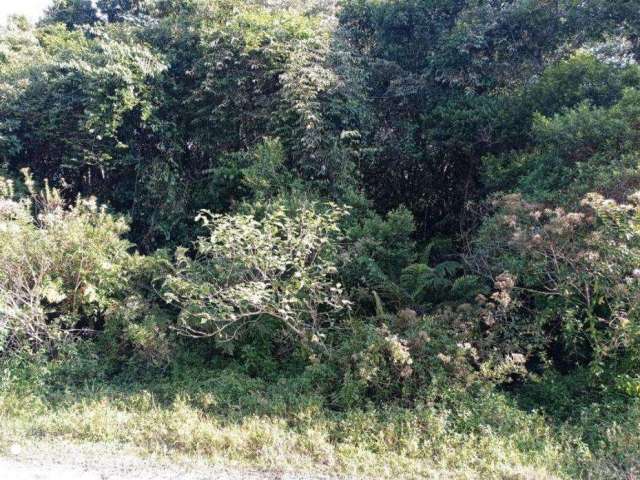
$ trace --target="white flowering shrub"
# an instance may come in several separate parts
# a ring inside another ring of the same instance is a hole
[[[576,212],[568,212],[561,208],[550,208],[526,202],[518,195],[507,195],[497,201],[498,212],[492,221],[485,224],[468,262],[485,275],[496,278],[496,285],[507,282],[489,300],[494,303],[493,311],[508,310],[508,315],[484,317],[486,336],[499,331],[495,341],[503,341],[509,334],[526,338],[531,349],[556,355],[556,360],[569,364],[590,364],[595,372],[602,372],[607,361],[635,368],[640,365],[640,318],[638,308],[640,304],[640,194],[631,195],[625,204],[591,193],[584,198]]]

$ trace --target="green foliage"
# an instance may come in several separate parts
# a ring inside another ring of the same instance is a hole
[[[230,154],[221,159],[218,165],[213,172],[213,178],[210,187],[203,195],[225,210],[233,209],[243,202],[262,202],[271,200],[283,194],[290,195],[303,190],[299,181],[285,166],[285,154],[281,141],[277,139],[266,138],[246,152]]]
[[[93,199],[80,199],[68,206],[61,197],[60,192],[46,186],[42,192],[36,192],[28,175],[27,184],[31,189],[31,198],[13,199],[12,182],[0,179],[0,264],[1,350],[18,348],[25,345],[55,347],[55,343],[70,329],[81,327],[94,327],[112,304],[120,299],[126,285],[129,271],[135,268],[137,257],[128,253],[132,245],[121,237],[127,232],[127,226],[123,219],[111,215]]]
[[[637,313],[640,257],[639,140],[640,70],[637,65],[640,3],[635,0],[387,1],[369,0],[326,1],[179,0],[56,0],[37,26],[17,18],[0,32],[0,173],[0,252],[0,421],[23,433],[19,417],[37,425],[26,430],[89,440],[133,441],[152,450],[161,449],[298,467],[291,455],[372,477],[405,471],[407,478],[451,476],[493,478],[638,476],[638,429],[619,422],[637,423],[640,386],[640,321]],[[38,193],[33,179],[11,182],[25,166],[45,188]],[[20,408],[20,392],[35,398],[33,412]],[[63,385],[85,389],[78,400]],[[88,387],[81,378],[93,376],[100,381]]]
[[[341,406],[350,408],[368,401],[378,402],[391,399],[402,395],[406,379],[413,373],[412,367],[413,361],[408,347],[405,341],[390,332],[384,325],[377,329],[370,325],[359,325],[342,347],[339,355],[346,366],[342,383],[336,397],[336,402]]]
[[[0,49],[10,53],[0,65],[0,94],[3,98],[0,116],[0,141],[2,148],[0,160],[14,170],[27,165],[39,180],[50,179],[70,193],[96,194],[121,210],[138,215],[128,199],[136,189],[112,184],[114,180],[137,178],[133,169],[142,152],[135,144],[151,130],[159,128],[153,113],[156,108],[148,84],[164,70],[164,64],[146,45],[134,42],[129,31],[104,31],[89,37],[78,31],[69,32],[58,24],[42,28],[11,32],[0,39]]]
[[[185,249],[177,250],[175,271],[166,278],[164,288],[166,301],[180,305],[179,327],[186,335],[213,336],[224,341],[232,340],[240,336],[256,322],[274,318],[297,343],[321,344],[326,330],[335,324],[338,314],[350,305],[344,297],[341,284],[333,281],[337,271],[335,264],[336,248],[340,233],[338,222],[346,212],[334,205],[327,205],[323,212],[312,206],[289,211],[282,206],[276,205],[267,210],[262,218],[257,219],[252,215],[215,215],[205,211],[198,217],[210,234],[199,239],[196,246],[196,259],[190,259]]]
[[[598,190],[621,199],[637,182],[637,158],[638,140],[635,126],[638,120],[638,89],[626,89],[618,102],[609,107],[597,107],[582,102],[576,107],[550,117],[535,116],[532,134],[536,144],[532,150],[487,160],[487,177],[490,183],[506,189],[515,189],[538,201],[572,202],[576,203],[589,191]]]
[[[460,263],[453,261],[445,261],[432,268],[425,264],[414,264],[409,266],[402,271],[400,280],[400,284],[409,294],[412,301],[419,304],[432,303],[441,303],[457,292],[464,291],[463,283],[467,282],[467,286],[471,285],[471,276],[456,278],[456,274],[463,268]],[[454,282],[457,282],[457,287],[454,292]]]
[[[338,193],[354,181],[348,177],[349,161],[338,138],[341,131],[326,123],[318,98],[338,83],[329,69],[317,66],[327,55],[329,37],[321,16],[305,15],[294,11],[280,12],[250,4],[196,2],[97,2],[103,14],[118,21],[65,20],[56,16],[69,11],[82,18],[84,10],[71,2],[60,1],[40,28],[7,32],[1,39],[10,61],[0,64],[0,88],[9,101],[3,101],[0,141],[8,145],[0,155],[13,169],[28,165],[39,179],[47,178],[64,183],[73,191],[96,195],[132,217],[132,236],[146,249],[189,242],[194,236],[193,216],[202,208],[226,212],[232,198],[242,196],[228,174],[230,159],[263,155],[265,148],[275,149],[272,157],[322,190]],[[286,188],[289,179],[285,176],[272,188]],[[70,31],[56,21],[77,25]],[[80,24],[95,23],[90,29],[76,27]],[[265,182],[255,177],[247,182]],[[332,158],[333,164],[319,165]]]
[[[586,101],[595,106],[610,106],[620,99],[625,88],[638,86],[640,79],[640,72],[635,64],[627,65],[621,65],[585,52],[579,52],[567,59],[546,68],[540,77],[534,84],[527,93],[534,105],[534,110],[543,115],[552,115],[564,109],[573,108]]]
[[[163,65],[145,46],[132,43],[125,32],[104,33],[91,39],[78,32],[67,32],[56,25],[40,31],[19,32],[19,38],[2,37],[3,48],[13,50],[10,59],[2,64],[1,70],[3,94],[7,99],[3,104],[3,135],[12,140],[21,154],[22,161],[8,155],[3,157],[11,166],[24,165],[24,159],[31,160],[29,166],[42,177],[65,176],[70,182],[83,177],[83,183],[90,185],[124,159],[133,123],[145,125],[153,109],[145,82],[162,71]]]
[[[482,193],[478,181],[479,159],[487,155],[498,155],[528,147],[532,116],[537,110],[551,116],[577,101],[589,99],[597,103],[615,100],[623,86],[635,85],[634,75],[613,66],[595,64],[580,53],[564,66],[555,64],[581,47],[586,50],[598,45],[606,35],[620,35],[617,44],[631,46],[625,39],[632,36],[638,18],[630,2],[519,1],[503,2],[449,0],[434,2],[411,1],[389,2],[356,0],[344,2],[339,19],[352,47],[363,58],[363,77],[370,92],[368,105],[374,121],[362,127],[363,143],[374,148],[361,166],[364,186],[379,210],[387,211],[403,203],[416,217],[419,232],[426,236],[438,232],[450,233],[458,228],[470,200]],[[529,88],[545,70],[546,75],[536,88]]]
[[[381,295],[388,301],[401,304],[404,300],[397,284],[402,270],[412,263],[416,257],[414,235],[415,228],[412,214],[404,207],[388,213],[386,218],[371,212],[366,212],[364,218],[350,217],[346,229],[346,235],[350,243],[348,253],[343,259],[340,271],[346,285],[350,287],[364,305],[372,303],[371,288]]]
[[[561,358],[556,351],[556,361],[566,365],[573,363],[589,363],[596,374],[601,374],[607,365],[618,368],[636,370],[638,334],[636,308],[638,291],[636,278],[638,259],[638,218],[637,195],[629,196],[630,204],[620,204],[596,194],[590,194],[583,200],[581,211],[567,213],[561,208],[552,209],[524,202],[517,196],[506,196],[502,202],[502,209],[493,221],[499,223],[501,235],[507,230],[511,233],[501,241],[493,236],[497,232],[491,224],[485,226],[480,247],[493,244],[490,249],[476,252],[486,258],[491,269],[485,275],[507,270],[514,275],[513,298],[505,296],[499,301],[509,304],[511,322],[521,322],[527,329],[536,324],[537,336],[548,353],[553,353],[553,348],[560,348]],[[534,306],[533,315],[527,313],[528,306]]]
[[[99,21],[98,10],[94,7],[94,3],[90,0],[55,0],[52,5],[47,9],[46,20],[52,22],[59,22],[65,24],[67,28],[71,29],[76,27],[80,27],[84,25],[92,25]]]

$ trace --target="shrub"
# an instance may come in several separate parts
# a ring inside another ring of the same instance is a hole
[[[423,263],[413,264],[404,269],[401,276],[400,284],[414,304],[421,305],[431,305],[451,301],[467,301],[474,298],[477,294],[487,292],[480,278],[474,275],[460,275],[464,265],[456,261],[449,260],[439,263],[433,267]]]
[[[301,188],[299,183],[289,170],[285,168],[285,152],[281,140],[272,138],[264,138],[261,142],[246,151],[232,153],[221,157],[219,163],[213,170],[213,177],[207,190],[202,194],[202,198],[198,198],[198,203],[213,205],[218,209],[229,210],[240,202],[250,200],[257,202],[271,199],[285,192]]]
[[[288,212],[283,206],[276,205],[268,209],[260,220],[251,214],[217,215],[204,211],[198,217],[209,233],[196,242],[194,258],[190,258],[186,249],[177,249],[174,271],[167,277],[164,287],[164,298],[181,308],[177,329],[183,334],[195,336],[212,336],[227,341],[240,338],[253,323],[276,319],[284,329],[285,334],[305,343],[321,344],[327,328],[333,325],[341,312],[348,308],[349,302],[344,297],[341,284],[333,280],[336,274],[335,258],[340,232],[337,221],[347,213],[341,208],[330,204],[323,212],[314,207],[300,207]]]
[[[640,202],[638,193],[629,197],[629,204],[623,204],[590,193],[584,198],[578,211],[568,212],[561,208],[550,208],[526,202],[518,195],[507,195],[498,200],[499,213],[485,225],[476,243],[476,250],[470,259],[474,265],[487,265],[482,274],[491,276],[506,271],[512,287],[508,293],[494,297],[499,302],[509,305],[508,321],[490,328],[512,328],[514,334],[527,328],[539,341],[537,346],[530,345],[530,350],[542,349],[555,355],[555,359],[566,365],[589,362],[596,372],[601,372],[606,361],[638,367],[640,331],[637,308],[640,292]]]
[[[125,361],[145,368],[152,367],[166,367],[173,358],[173,354],[176,346],[169,329],[174,320],[174,316],[153,298],[149,298],[133,289],[127,297],[114,303],[113,308],[108,311],[104,327],[104,331],[99,343],[100,351],[116,368],[120,368]]]
[[[364,208],[362,214],[362,218],[348,218],[345,230],[350,246],[341,259],[339,271],[341,278],[366,315],[372,313],[374,304],[373,291],[386,301],[398,306],[402,305],[408,300],[398,284],[402,270],[416,260],[415,242],[412,238],[415,232],[413,215],[405,208],[399,208],[390,212],[384,217]]]
[[[93,199],[78,198],[73,204],[67,204],[57,190],[46,187],[38,193],[27,174],[27,182],[31,196],[15,199],[12,181],[0,179],[0,349],[15,348],[27,344],[35,347],[50,344],[67,333],[83,328],[94,329],[103,319],[104,313],[127,284],[128,266],[132,264],[134,257],[129,252],[131,244],[122,238],[128,228],[123,219],[111,215]]]
[[[640,91],[634,88],[628,88],[623,91],[620,99],[611,106],[595,106],[586,101],[552,116],[534,115],[531,134],[533,142],[532,148],[497,156],[489,156],[484,159],[485,169],[485,182],[493,188],[505,191],[517,191],[531,199],[557,204],[577,204],[584,195],[591,191],[605,192],[618,200],[624,200],[624,193],[638,187],[637,154],[640,141],[636,128],[640,115],[639,105]]]
[[[481,308],[473,312],[469,304],[455,310],[444,309],[427,316],[418,316],[414,310],[404,309],[393,315],[389,314],[372,319],[352,321],[348,331],[343,331],[334,357],[335,367],[341,375],[341,381],[336,390],[334,400],[339,407],[350,408],[371,402],[375,404],[393,402],[413,406],[416,402],[435,401],[446,391],[463,390],[482,385],[495,385],[510,381],[514,375],[524,375],[525,356],[517,353],[513,346],[506,345],[498,350],[494,344],[487,346],[476,327]]]

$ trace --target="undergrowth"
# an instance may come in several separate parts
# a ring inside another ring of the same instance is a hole
[[[332,407],[331,399],[324,395],[321,374],[311,368],[268,379],[248,375],[236,362],[229,365],[185,354],[168,370],[135,371],[132,367],[117,372],[111,371],[96,357],[84,352],[82,357],[63,355],[54,362],[18,356],[3,363],[0,393],[0,448],[31,440],[125,443],[154,454],[182,454],[212,461],[246,466],[300,471],[309,470],[375,478],[630,478],[640,470],[640,403],[605,391],[591,391],[578,374],[567,378],[556,374],[508,391],[481,387],[464,391],[444,387],[430,398],[419,399],[410,409],[390,402],[381,407],[372,404],[342,411]]]

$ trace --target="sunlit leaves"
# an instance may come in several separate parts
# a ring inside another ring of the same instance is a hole
[[[334,261],[340,233],[338,222],[347,212],[334,205],[300,208],[290,211],[279,205],[267,210],[262,219],[250,215],[217,215],[204,211],[198,217],[209,233],[197,241],[195,259],[190,259],[184,250],[178,250],[175,272],[167,278],[165,285],[165,299],[182,307],[179,330],[188,335],[211,335],[223,340],[233,339],[243,334],[252,323],[269,318],[276,319],[298,341],[315,343],[349,305],[343,294],[343,288],[335,279],[337,271]]]

